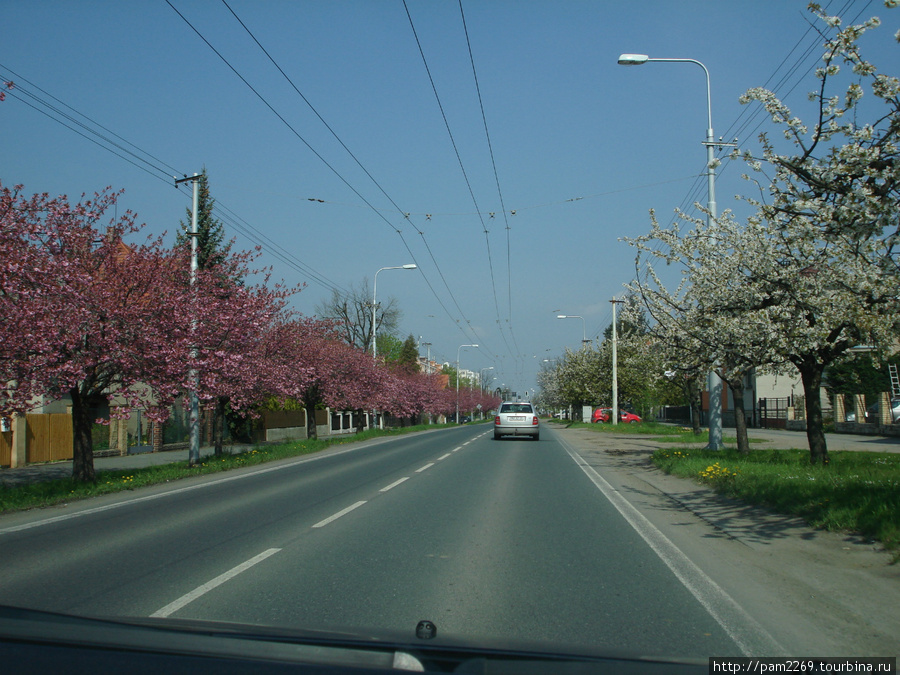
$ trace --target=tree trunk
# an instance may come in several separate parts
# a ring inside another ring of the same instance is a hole
[[[797,364],[799,368],[804,389],[807,435],[810,452],[810,463],[815,464],[821,463],[824,467],[828,465],[829,460],[824,432],[820,392],[822,376],[824,366],[816,361],[807,363]]]
[[[73,387],[70,391],[72,402],[73,448],[73,479],[80,482],[96,482],[93,458],[93,452],[91,431],[95,412],[92,407],[94,400],[92,396],[83,396],[80,387]]]
[[[228,397],[217,397],[213,420],[213,429],[214,455],[218,457],[223,455],[224,428],[225,424],[225,416]]]
[[[739,452],[744,455],[749,454],[750,450],[744,403],[744,381],[742,377],[737,379],[727,380],[730,391],[732,395],[735,419],[735,424],[737,439],[737,448]]]
[[[307,439],[317,439],[316,416],[316,402],[311,399],[304,399],[304,404],[307,426]]]
[[[691,377],[687,381],[686,385],[688,396],[691,415],[692,430],[695,435],[702,435],[701,420],[701,412],[702,404],[701,391],[698,383],[695,378]]]
[[[358,434],[363,432],[365,428],[365,422],[364,424],[365,417],[363,409],[357,409],[356,412],[357,423],[356,426],[356,431]]]

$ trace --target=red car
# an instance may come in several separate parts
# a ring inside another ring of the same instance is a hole
[[[611,408],[598,408],[593,413],[591,423],[605,422],[609,422],[611,418]],[[619,412],[619,421],[622,423],[639,423],[643,421],[639,416],[633,413],[620,409]]]

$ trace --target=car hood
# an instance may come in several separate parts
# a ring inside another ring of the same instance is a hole
[[[30,645],[37,649],[52,647],[68,649],[75,655],[116,652],[141,655],[160,654],[220,663],[220,659],[230,659],[257,666],[295,664],[361,668],[375,672],[390,670],[429,672],[608,672],[611,667],[617,672],[707,673],[708,660],[650,656],[617,650],[559,652],[559,647],[540,643],[490,640],[473,641],[442,634],[439,625],[433,639],[418,639],[415,625],[408,631],[387,631],[301,630],[221,622],[176,619],[83,617],[0,605],[0,655],[5,655],[4,644]],[[89,660],[95,667],[95,672],[104,672],[101,661]]]

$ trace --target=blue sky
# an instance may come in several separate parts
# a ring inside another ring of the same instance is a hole
[[[583,315],[588,338],[598,337],[611,321],[610,301],[634,275],[634,250],[619,238],[646,233],[652,207],[667,221],[674,208],[705,201],[706,82],[702,70],[691,64],[654,63],[628,68],[616,64],[620,52],[700,60],[711,73],[713,125],[717,134],[754,149],[759,131],[774,130],[759,110],[740,105],[737,98],[750,87],[769,85],[803,117],[819,51],[805,0],[564,1],[463,0],[468,42],[457,0],[259,1],[176,0],[111,1],[0,0],[4,29],[0,49],[0,76],[20,85],[0,106],[4,145],[0,158],[0,181],[27,191],[77,196],[110,186],[125,190],[119,209],[132,209],[151,233],[173,233],[191,201],[187,190],[176,190],[170,175],[191,174],[205,166],[229,236],[243,249],[263,243],[262,262],[288,283],[308,283],[293,305],[307,315],[336,288],[358,286],[382,267],[418,263],[419,271],[384,271],[378,277],[378,300],[393,296],[403,311],[401,331],[432,343],[432,358],[454,362],[460,345],[479,343],[462,351],[462,368],[494,367],[495,383],[530,390],[542,361],[581,346],[582,321],[556,319],[556,314]],[[897,61],[894,38],[900,13],[877,2],[845,0],[822,3],[847,18],[881,16],[885,24],[863,42],[865,56],[890,73]],[[48,107],[28,97],[29,91],[85,124],[141,157],[136,166],[42,114]],[[723,164],[717,184],[718,210],[734,206],[734,194],[747,191],[740,165]],[[314,113],[235,18],[231,8],[319,114]],[[256,91],[258,97],[171,7],[175,7]],[[468,49],[470,45],[484,110],[483,119]],[[444,109],[438,106],[425,61]],[[319,115],[358,161],[331,135]]]

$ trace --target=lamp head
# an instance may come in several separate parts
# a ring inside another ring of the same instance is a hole
[[[413,269],[417,269],[417,265],[415,264],[403,264],[402,269],[412,270]]]
[[[648,55],[636,54],[621,54],[618,59],[618,65],[641,65],[647,62],[649,58]]]

